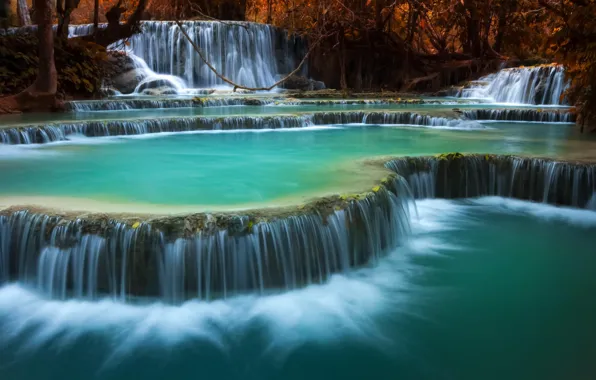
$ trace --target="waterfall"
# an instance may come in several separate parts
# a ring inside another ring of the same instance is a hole
[[[147,119],[90,121],[18,127],[0,130],[0,143],[7,144],[40,144],[68,140],[68,136],[73,134],[94,137],[133,135],[167,132],[187,132],[205,130],[260,129],[298,128],[310,125],[311,121],[311,116],[276,115],[278,116],[236,116],[216,118],[204,117],[188,117]]]
[[[87,121],[53,124],[31,125],[0,129],[0,143],[7,144],[40,144],[68,140],[68,136],[73,134],[94,137],[133,135],[167,132],[186,132],[206,130],[265,129],[298,128],[316,125],[362,123],[367,124],[399,124],[458,128],[463,125],[467,128],[484,128],[481,124],[468,125],[463,120],[429,116],[410,112],[358,112],[324,112],[311,114],[293,115],[209,117],[197,116],[169,118],[93,121]]]
[[[596,189],[596,165],[561,162],[545,159],[487,155],[467,155],[449,154],[436,157],[408,157],[393,160],[387,163],[386,167],[404,177],[412,190],[414,198],[462,198],[482,196],[501,196],[546,203],[584,208],[591,207]]]
[[[586,208],[590,210],[596,211],[596,190],[592,195],[588,201],[586,205]]]
[[[65,107],[70,111],[80,112],[103,111],[146,109],[171,108],[210,107],[235,106],[245,105],[248,106],[265,106],[273,103],[277,100],[273,98],[254,98],[229,96],[227,97],[212,97],[181,99],[173,98],[167,98],[127,99],[125,98],[114,100],[69,101],[65,103]]]
[[[551,123],[556,122],[562,122],[569,123],[575,121],[575,114],[569,111],[525,109],[473,109],[471,110],[464,110],[463,114],[467,119],[474,120],[516,121],[541,122]]]
[[[100,215],[74,219],[33,213],[26,211],[5,212],[0,215],[0,283],[17,280],[34,286],[51,297],[59,299],[74,297],[90,299],[107,296],[122,300],[132,297],[158,297],[167,302],[178,303],[190,298],[211,299],[246,293],[262,293],[275,289],[294,289],[308,284],[324,282],[334,273],[347,271],[374,261],[398,245],[409,229],[409,201],[403,181],[396,180],[356,199],[343,201],[338,197],[328,200],[329,204],[317,203],[316,209],[283,213],[278,217],[265,218],[253,215],[233,215],[199,214],[176,217],[164,217],[142,223],[125,223]]]
[[[304,54],[304,48],[300,39],[289,38],[286,32],[269,25],[245,22],[182,21],[184,30],[202,50],[207,60],[223,75],[235,82],[248,87],[267,87],[274,83],[278,74],[287,73],[294,69]],[[191,44],[181,32],[175,22],[165,21],[145,21],[140,24],[142,32],[131,37],[127,48],[136,56],[142,59],[149,69],[157,73],[181,78],[187,86],[195,88],[227,85],[211,71],[194,50]],[[88,25],[71,26],[70,33],[73,36],[89,34],[92,26]]]
[[[563,67],[558,65],[548,65],[544,66],[522,67],[504,69],[496,73],[481,78],[470,87],[461,90],[457,96],[467,98],[486,98],[499,103],[531,104],[542,105],[557,105],[566,104],[566,100],[560,100],[568,85],[565,76],[565,71]]]
[[[81,112],[144,109],[167,108],[202,107],[243,106],[259,106],[274,105],[287,106],[291,105],[304,106],[379,105],[402,105],[407,106],[413,104],[461,104],[456,102],[442,102],[417,99],[413,101],[409,99],[326,99],[300,99],[286,98],[282,96],[276,97],[260,97],[238,96],[227,94],[223,96],[218,94],[211,96],[201,97],[171,98],[166,97],[156,98],[132,98],[121,97],[117,99],[86,100],[78,101],[65,101],[65,108],[70,111]],[[201,95],[211,95],[216,91],[212,89],[193,89],[194,93],[205,92]]]

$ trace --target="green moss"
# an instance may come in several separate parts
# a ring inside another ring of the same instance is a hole
[[[464,157],[464,155],[458,152],[453,152],[455,153],[451,153],[439,154],[435,156],[435,157],[440,160],[456,160]]]

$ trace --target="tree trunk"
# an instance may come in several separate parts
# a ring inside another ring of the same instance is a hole
[[[510,16],[516,9],[516,1],[506,0],[501,3],[499,10],[499,19],[497,27],[497,32],[495,40],[494,49],[497,53],[501,53],[503,46],[503,42],[507,29],[507,22]]]
[[[17,13],[20,23],[21,26],[24,26],[31,25],[31,19],[29,11],[29,8],[26,0],[17,0]]]
[[[339,32],[339,49],[338,54],[340,70],[340,88],[345,91],[348,87],[347,81],[346,64],[345,38],[343,28],[341,28]]]
[[[106,18],[108,22],[107,27],[98,30],[91,36],[83,37],[87,40],[90,40],[102,46],[106,47],[113,43],[130,37],[136,33],[140,32],[140,22],[148,0],[140,0],[135,10],[129,17],[125,23],[121,23],[120,21],[122,14],[127,10],[122,7],[122,0],[121,0],[106,13]]]
[[[466,21],[467,36],[466,43],[464,46],[464,53],[469,53],[478,58],[481,54],[482,47],[480,35],[481,29],[481,22],[478,10],[474,1],[472,0],[464,0],[464,6],[467,12],[466,17],[465,15]]]
[[[52,110],[56,108],[57,79],[58,77],[55,65],[54,56],[53,10],[53,0],[34,0],[35,17],[37,26],[37,32],[39,43],[39,63],[37,77],[34,83],[29,87],[18,95],[0,98],[0,114],[5,113],[28,111],[45,111]]]
[[[94,9],[93,26],[94,24],[93,31],[94,35],[97,33],[99,24],[99,0],[94,0]]]
[[[10,5],[10,1],[8,0],[0,0],[0,28],[8,28],[9,26]]]
[[[269,24],[273,23],[272,22],[272,14],[273,4],[273,0],[267,0],[267,19],[266,23]]]
[[[74,10],[79,6],[80,0],[57,0],[56,4],[59,21],[57,33],[58,38],[65,42],[68,38],[68,35],[71,15]]]
[[[491,55],[495,53],[492,48],[489,42],[490,32],[492,22],[491,1],[485,0],[485,5],[483,11],[483,16],[484,18],[482,28],[483,26],[482,37],[482,53],[485,55]]]
[[[57,93],[57,74],[54,57],[54,37],[52,28],[53,24],[52,13],[53,15],[53,0],[34,0],[35,14],[38,27],[39,51],[39,65],[37,78],[30,90],[34,92],[53,94]]]
[[[72,11],[72,10],[67,8],[62,15],[59,15],[59,22],[57,32],[57,36],[59,40],[66,41],[68,38],[68,29],[70,22],[70,18]]]
[[[382,10],[384,9],[385,5],[385,1],[383,0],[376,0],[375,3],[375,25],[377,30],[383,30],[384,26],[384,24],[382,14]]]

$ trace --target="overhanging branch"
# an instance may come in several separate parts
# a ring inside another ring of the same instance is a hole
[[[176,23],[182,33],[197,53],[201,59],[218,78],[234,87],[234,92],[238,89],[242,89],[252,91],[269,91],[283,83],[289,78],[299,72],[302,67],[314,49],[325,36],[323,35],[313,44],[311,46],[299,65],[289,74],[272,85],[268,87],[249,87],[236,83],[222,74],[218,72],[216,68],[207,60],[202,50],[190,37],[179,20],[175,20]]]

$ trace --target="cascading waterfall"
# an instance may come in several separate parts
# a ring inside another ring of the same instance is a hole
[[[69,111],[81,112],[102,111],[126,110],[141,109],[172,108],[185,108],[197,106],[197,102],[193,99],[127,99],[112,100],[77,101],[65,102],[65,108]]]
[[[393,160],[387,163],[386,167],[404,177],[412,190],[414,198],[462,198],[484,196],[499,196],[583,208],[591,208],[596,187],[596,165],[568,163],[545,159],[486,155],[464,155],[450,154],[437,157],[408,157]]]
[[[114,100],[69,101],[65,103],[66,110],[80,112],[103,111],[126,110],[145,109],[168,108],[214,107],[233,106],[263,106],[272,104],[277,100],[273,98],[256,98],[227,96],[223,97],[190,98],[186,99],[168,98],[128,99],[125,98]]]
[[[208,97],[181,98],[169,97],[132,98],[120,97],[116,99],[69,101],[65,102],[65,108],[70,111],[82,112],[163,108],[206,107],[239,106],[263,106],[272,105],[287,106],[291,105],[302,106],[330,106],[353,105],[401,105],[408,106],[414,104],[451,104],[456,105],[461,103],[417,99],[413,101],[409,99],[328,99],[322,100],[286,98],[282,96],[276,97],[261,97],[239,96],[228,94],[224,96],[216,94]],[[203,95],[211,95],[217,90],[211,89],[203,89]],[[199,95],[200,89],[192,89]]]
[[[550,123],[557,122],[562,122],[569,123],[575,121],[575,115],[573,112],[565,111],[541,110],[529,109],[474,109],[470,110],[464,110],[463,113],[464,117],[471,120],[483,120],[506,121],[544,122]]]
[[[310,125],[310,116],[279,115],[274,117],[270,116],[253,117],[249,116],[238,116],[217,118],[201,117],[190,117],[147,119],[97,121],[88,121],[77,123],[64,123],[52,125],[26,126],[0,130],[0,143],[9,144],[40,144],[68,140],[68,135],[83,135],[89,137],[98,137],[134,135],[168,132],[187,132],[205,130],[258,129],[298,128]]]
[[[313,121],[316,125],[333,124],[350,124],[354,123],[371,124],[404,124],[413,125],[436,126],[446,126],[452,119],[437,117],[410,112],[368,112],[356,111],[354,112],[320,112],[314,114]]]
[[[521,67],[505,69],[498,72],[479,79],[471,87],[462,89],[458,94],[459,97],[470,98],[487,98],[499,103],[531,104],[542,105],[557,105],[566,104],[566,99],[561,100],[563,94],[568,86],[568,82],[565,78],[565,71],[563,67],[558,65],[545,65],[547,66]]]
[[[200,116],[169,118],[125,120],[90,121],[44,125],[24,126],[0,129],[0,143],[7,144],[40,144],[68,140],[67,136],[72,134],[93,137],[132,135],[167,132],[187,132],[205,130],[264,129],[297,128],[319,125],[361,123],[368,124],[404,124],[408,125],[457,127],[463,124],[463,120],[429,116],[410,112],[324,112],[315,114],[292,115],[258,116],[233,116],[217,118]],[[484,128],[479,123],[469,127]]]
[[[375,260],[397,246],[409,228],[409,199],[403,181],[397,181],[326,215],[319,212],[301,214],[261,221],[249,216],[193,215],[174,220],[168,218],[130,225],[100,216],[73,220],[21,211],[0,215],[0,282],[17,280],[34,286],[51,297],[62,299],[71,297],[88,298],[107,296],[122,300],[137,296],[158,297],[167,302],[178,303],[190,298],[212,299],[250,292],[262,293],[272,289],[294,289],[308,284],[325,282],[332,273],[347,271]],[[183,231],[171,232],[178,225],[183,225]],[[199,223],[200,228],[191,225]]]
[[[183,28],[193,40],[202,50],[207,59],[219,72],[233,81],[248,87],[265,87],[275,83],[277,74],[289,72],[294,69],[305,52],[300,39],[289,38],[286,32],[269,25],[246,22],[235,22],[183,21]],[[200,58],[190,43],[180,31],[175,22],[161,21],[143,21],[141,25],[142,32],[129,39],[130,51],[145,62],[148,68],[159,74],[165,74],[181,78],[189,88],[227,86],[227,84],[217,77]],[[89,34],[92,25],[71,26],[70,32],[72,36]]]

